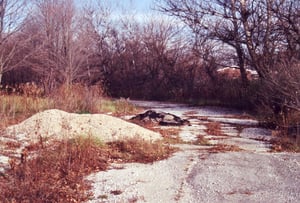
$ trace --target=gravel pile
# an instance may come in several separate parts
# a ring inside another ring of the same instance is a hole
[[[161,135],[160,134],[141,127],[137,125],[112,116],[101,114],[81,114],[69,113],[56,109],[52,109],[36,114],[19,124],[8,127],[3,134],[19,138],[19,140],[31,138],[31,140],[43,138],[46,139],[71,137],[79,135],[87,135],[99,137],[102,141],[106,142],[118,140],[125,138],[139,137],[145,140],[150,141],[161,139]]]
[[[48,110],[36,114],[20,123],[21,124],[14,125],[7,128],[0,134],[0,172],[8,167],[10,157],[19,157],[23,149],[32,143],[38,142],[42,139],[45,142],[78,136],[93,136],[98,137],[101,141],[106,142],[114,141],[129,138],[140,138],[149,142],[162,139],[160,134],[141,127],[137,125],[112,116],[101,114],[81,114],[69,113],[55,109]],[[13,143],[20,147],[14,148],[6,147]]]

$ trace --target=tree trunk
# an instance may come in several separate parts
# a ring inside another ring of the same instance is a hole
[[[241,75],[242,83],[244,87],[248,86],[248,82],[247,75],[245,68],[244,52],[242,47],[240,38],[239,34],[239,30],[238,19],[236,13],[236,6],[235,8],[236,1],[234,0],[232,0],[231,4],[232,14],[233,20],[232,21],[234,28],[235,40],[234,38],[235,48],[237,53],[239,66]]]

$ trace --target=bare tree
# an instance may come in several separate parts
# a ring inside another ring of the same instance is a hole
[[[98,1],[91,5],[89,3],[83,7],[80,20],[79,38],[83,38],[81,39],[86,43],[85,49],[87,64],[88,65],[85,70],[87,71],[87,79],[89,84],[102,83],[103,81],[103,76],[107,73],[109,64],[111,60],[111,55],[113,44],[112,42],[115,38],[112,36],[117,33],[114,31],[110,17],[111,10],[110,5],[105,4],[102,2]]]
[[[3,74],[17,67],[24,60],[26,55],[24,55],[21,58],[20,50],[23,50],[26,44],[27,38],[21,38],[17,37],[23,24],[23,21],[26,17],[28,9],[26,0],[0,0],[0,85],[2,81]],[[19,55],[17,62],[16,55]]]
[[[208,0],[160,0],[160,10],[177,17],[187,24],[195,34],[196,40],[205,38],[214,41],[219,42],[219,47],[223,44],[234,48],[244,84],[247,80],[245,66],[248,65],[254,68],[258,73],[262,82],[260,87],[264,87],[261,96],[273,109],[275,114],[281,113],[286,108],[292,109],[299,112],[299,93],[300,89],[299,78],[299,60],[300,46],[299,42],[300,2],[292,0]]]
[[[110,73],[107,77],[110,83],[109,87],[115,96],[123,95],[121,96],[155,99],[182,98],[183,96],[190,97],[193,91],[195,82],[197,63],[198,59],[189,55],[191,49],[182,31],[182,27],[172,22],[160,19],[149,19],[145,18],[142,24],[131,16],[129,19],[125,19],[115,34],[113,57],[112,63],[109,69]]]
[[[264,71],[263,87],[263,92],[260,94],[264,99],[273,109],[281,123],[287,123],[289,116],[293,114],[293,112],[300,112],[300,94],[299,96],[300,88],[300,74],[299,70],[300,60],[300,32],[299,28],[300,16],[300,1],[285,0],[283,1],[268,1],[270,19],[269,21],[270,32],[268,41],[266,40],[267,43],[264,47],[263,55],[256,54],[256,64],[260,65]]]
[[[212,41],[218,41],[227,45],[235,50],[236,54],[237,61],[240,68],[242,79],[244,84],[247,84],[246,67],[246,55],[245,48],[243,43],[244,37],[244,33],[241,27],[240,14],[240,10],[237,5],[238,1],[235,0],[229,1],[214,0],[210,1],[188,0],[181,1],[177,0],[165,0],[163,5],[161,2],[160,10],[169,14],[177,17],[183,20],[183,22],[187,24],[195,34],[195,43],[199,45],[199,44],[203,44],[203,40],[203,39],[210,44],[215,43]],[[199,43],[198,39],[202,42]]]
[[[89,62],[88,57],[90,54],[89,46],[92,44],[90,36],[91,35],[90,31],[85,28],[86,23],[84,23],[82,18],[77,17],[77,12],[73,0],[36,0],[35,3],[36,7],[36,11],[32,16],[33,26],[37,27],[37,30],[39,34],[39,38],[38,40],[41,45],[38,50],[36,50],[35,55],[31,59],[31,67],[43,77],[45,88],[48,93],[50,91],[58,85],[63,84],[70,85],[74,82],[77,82],[86,77],[90,73],[88,67]]]

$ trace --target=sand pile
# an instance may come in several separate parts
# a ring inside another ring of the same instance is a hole
[[[106,142],[118,140],[126,138],[136,137],[137,136],[145,140],[153,141],[161,138],[160,134],[141,127],[135,124],[127,122],[121,119],[103,114],[81,114],[69,113],[59,110],[53,109],[52,110],[48,110],[36,114],[19,124],[8,127],[4,133],[11,136],[17,137],[25,140],[30,139],[32,142],[35,139],[39,140],[41,138],[46,139],[53,139],[77,136],[77,135],[81,136],[90,135],[99,137],[102,141]]]

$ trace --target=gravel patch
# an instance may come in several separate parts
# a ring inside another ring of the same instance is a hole
[[[279,154],[239,152],[231,152],[229,153],[210,154],[208,158],[203,160],[195,165],[188,178],[188,182],[194,190],[193,197],[194,202],[263,202],[270,203],[293,202],[300,202],[300,156],[296,154],[286,153]]]
[[[256,126],[260,123],[256,120],[252,119],[242,119],[234,118],[218,117],[209,117],[208,120],[218,122],[230,124],[242,125],[249,126]]]
[[[240,136],[245,138],[254,139],[270,141],[272,137],[271,136],[271,131],[267,129],[259,128],[245,128],[241,131]]]
[[[93,182],[94,199],[90,200],[89,203],[108,202],[148,202],[152,203],[163,202],[174,202],[184,199],[184,202],[191,202],[190,190],[186,181],[188,172],[196,162],[197,156],[195,156],[195,150],[198,148],[188,146],[184,151],[177,152],[175,155],[168,159],[156,162],[152,164],[138,164],[136,163],[119,165],[115,167],[122,169],[114,169],[107,171],[95,173],[87,177],[87,179]],[[113,194],[113,191],[119,191],[120,195]]]

